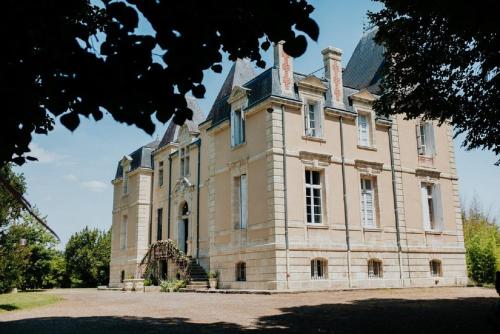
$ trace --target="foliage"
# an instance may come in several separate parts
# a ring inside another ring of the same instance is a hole
[[[55,272],[53,262],[58,254],[55,249],[56,241],[54,237],[49,233],[28,214],[23,214],[21,222],[10,224],[4,234],[0,236],[0,292],[4,292],[16,287],[24,289],[35,289],[54,286],[53,281],[62,281],[61,276],[55,277],[62,272]],[[21,239],[25,240],[25,245],[20,244]]]
[[[477,207],[472,206],[467,214],[463,213],[464,219],[464,236],[466,249],[466,253],[468,274],[471,279],[478,284],[490,284],[495,282],[496,269],[500,269],[500,229],[495,223],[490,221]]]
[[[427,119],[435,119],[442,123],[447,120],[453,125],[458,133],[466,133],[463,145],[469,149],[480,148],[491,149],[495,154],[500,155],[500,40],[500,32],[497,14],[500,10],[500,1],[480,0],[472,3],[465,1],[441,1],[377,0],[385,5],[384,9],[369,14],[372,23],[379,28],[375,39],[385,46],[385,76],[381,84],[382,96],[375,104],[376,110],[383,114],[404,114],[409,118],[423,117]]]
[[[106,285],[109,280],[109,269],[111,246],[111,235],[110,231],[106,232],[95,229],[90,230],[87,226],[85,229],[72,235],[67,243],[65,251],[66,269],[69,277],[73,286],[90,287],[95,287],[98,285]]]
[[[208,274],[208,278],[211,279],[213,278],[218,279],[220,275],[220,272],[219,271],[215,271],[215,272],[210,271]]]
[[[17,200],[2,186],[0,186],[0,233],[2,233],[2,228],[4,228],[11,222],[20,218],[21,214],[21,206]],[[26,183],[23,175],[13,172],[10,164],[0,167],[0,176],[12,185],[16,189],[22,194],[26,191]]]
[[[2,21],[9,47],[0,54],[0,86],[4,87],[3,100],[4,117],[0,123],[1,144],[0,151],[0,166],[10,161],[20,164],[33,157],[25,156],[33,133],[46,134],[53,129],[54,119],[59,117],[62,124],[70,130],[76,130],[82,116],[100,120],[107,111],[116,121],[137,126],[150,134],[154,132],[154,124],[151,119],[154,114],[159,121],[165,122],[172,118],[179,125],[193,113],[187,106],[184,95],[189,92],[201,99],[206,91],[202,83],[205,69],[221,73],[222,51],[227,52],[230,60],[247,57],[264,67],[260,52],[269,48],[271,42],[285,41],[284,50],[292,56],[300,56],[307,47],[306,37],[297,31],[302,31],[314,40],[318,39],[319,27],[309,16],[314,9],[306,0],[204,0],[185,0],[180,2],[164,0],[103,0],[99,3],[88,0],[56,1],[19,1],[7,1],[3,10],[8,13]],[[138,27],[140,20],[148,23],[152,29],[152,35],[142,35]]]
[[[176,241],[169,239],[166,240],[160,240],[151,244],[147,252],[144,256],[139,265],[139,268],[144,277],[152,277],[158,280],[158,262],[161,260],[172,260],[180,270],[184,278],[188,278],[190,260],[188,256],[185,255],[177,246]]]
[[[180,290],[181,288],[185,288],[187,284],[187,280],[169,279],[167,280],[161,280],[160,283],[160,291],[163,292],[168,292],[172,291],[176,292]]]
[[[27,309],[35,307],[43,306],[54,303],[62,299],[55,295],[45,293],[35,292],[20,292],[22,293],[8,294],[0,294],[0,313],[7,311]]]
[[[153,285],[153,283],[151,279],[145,279],[143,283],[144,286],[149,286]]]

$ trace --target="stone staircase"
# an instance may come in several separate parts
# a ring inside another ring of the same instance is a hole
[[[204,290],[208,288],[208,277],[206,271],[196,261],[196,259],[190,258],[190,265],[189,269],[190,281],[184,290],[182,289],[183,292],[190,292],[198,290]]]

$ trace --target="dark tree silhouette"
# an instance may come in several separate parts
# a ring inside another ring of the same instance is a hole
[[[378,111],[385,114],[404,114],[410,118],[423,117],[441,121],[449,120],[456,130],[456,134],[465,133],[463,145],[468,149],[480,148],[492,150],[495,154],[500,155],[500,25],[498,19],[500,8],[500,2],[495,0],[461,1],[447,1],[377,0],[386,6],[378,12],[369,13],[370,21],[379,28],[375,39],[386,47],[386,56],[385,77],[382,83],[382,97],[374,106]]]
[[[307,44],[306,37],[297,31],[305,32],[312,40],[317,40],[320,28],[308,15],[315,9],[304,0],[186,0],[180,1],[158,0],[132,0],[114,1],[104,0],[100,7],[87,0],[58,1],[54,0],[10,0],[3,4],[4,15],[1,25],[5,39],[0,58],[0,82],[2,89],[2,120],[0,124],[0,166],[10,161],[21,165],[27,159],[34,160],[26,154],[33,133],[47,133],[53,129],[54,119],[59,116],[62,124],[72,131],[78,127],[80,116],[91,117],[99,121],[107,111],[116,121],[138,126],[150,134],[154,132],[153,113],[161,123],[172,119],[179,124],[192,115],[183,96],[190,91],[197,98],[204,97],[203,70],[211,69],[216,72],[221,72],[222,51],[226,51],[231,59],[248,57],[261,67],[266,66],[260,55],[260,50],[267,50],[273,42],[285,41],[284,49],[292,56],[299,56],[305,51]],[[137,28],[141,17],[148,21],[154,32],[151,36],[138,34]]]

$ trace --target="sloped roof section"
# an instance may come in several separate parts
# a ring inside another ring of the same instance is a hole
[[[192,120],[186,120],[185,123],[191,132],[198,132],[198,125],[204,121],[205,117],[195,98],[191,96],[186,95],[187,106],[193,111]],[[162,138],[159,144],[159,148],[164,146],[172,142],[177,141],[178,131],[179,133],[180,126],[170,121],[169,125]]]
[[[384,47],[376,43],[374,39],[377,30],[376,28],[363,34],[354,51],[343,73],[343,85],[358,90],[365,89],[375,94],[379,93],[379,85],[382,75],[382,71],[384,64]]]
[[[157,148],[160,142],[157,139],[141,147],[133,152],[129,155],[132,159],[130,166],[130,172],[138,168],[153,168],[152,156],[152,152]],[[122,178],[123,169],[120,161],[119,160],[115,176],[115,178]]]
[[[221,106],[226,104],[227,98],[231,93],[234,86],[244,86],[244,84],[253,79],[256,75],[251,63],[248,59],[237,59],[233,64],[223,84],[207,117],[207,120],[214,118],[214,114]]]

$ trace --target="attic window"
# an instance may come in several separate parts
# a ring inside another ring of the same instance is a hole
[[[231,143],[233,147],[240,145],[245,142],[245,121],[243,111],[242,109],[238,109],[231,112]]]

